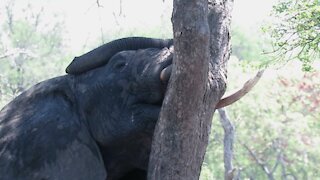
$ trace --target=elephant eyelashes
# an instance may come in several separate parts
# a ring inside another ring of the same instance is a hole
[[[118,62],[120,63],[116,63],[114,66],[114,68],[118,70],[122,70],[126,65],[128,63],[124,62]]]

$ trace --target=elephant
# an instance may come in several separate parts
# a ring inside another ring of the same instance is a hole
[[[98,180],[106,180],[146,179],[147,168],[154,128],[157,121],[169,79],[168,75],[160,75],[172,65],[173,51],[171,47],[173,43],[172,39],[158,39],[138,37],[130,37],[112,41],[79,57],[76,57],[66,69],[67,74],[38,83],[15,98],[0,111],[0,179],[5,180],[83,180],[91,179]]]
[[[73,60],[66,69],[67,74],[41,82],[22,93],[0,110],[0,180],[85,180],[89,179],[98,180],[146,180],[148,164],[153,134],[171,74],[173,64],[173,39],[161,39],[138,37],[128,37],[109,42]],[[262,75],[263,71],[259,71],[255,77],[247,81],[243,88],[219,101],[215,108],[227,106],[237,101],[252,89]]]

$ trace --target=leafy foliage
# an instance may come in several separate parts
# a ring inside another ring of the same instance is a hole
[[[289,60],[297,58],[303,62],[303,70],[311,70],[311,64],[314,59],[319,59],[320,55],[320,48],[319,44],[320,40],[320,2],[317,0],[282,0],[278,5],[274,6],[273,17],[274,15],[273,23],[267,28],[265,30],[270,32],[271,36],[273,40],[274,50],[274,54],[278,59],[282,59]]]
[[[234,165],[240,173],[240,179],[269,179],[265,170],[266,168],[270,173],[274,169],[272,176],[276,179],[313,179],[320,176],[319,172],[316,167],[320,162],[319,155],[320,137],[318,134],[320,123],[319,119],[320,115],[319,101],[320,93],[320,74],[318,71],[312,72],[302,72],[296,62],[292,62],[280,71],[271,70],[267,71],[256,87],[245,97],[238,102],[228,108],[230,116],[236,128],[236,135],[234,151]],[[216,114],[213,120],[213,130],[211,136],[211,142],[207,150],[205,168],[206,172],[202,176],[211,176],[215,179],[223,179],[224,175],[223,158],[223,130]],[[248,73],[242,70],[237,63],[233,60],[229,69],[230,86],[241,86],[242,82],[240,82],[239,77],[247,77]]]
[[[247,61],[248,63],[260,65],[268,61],[268,57],[263,54],[263,52],[270,48],[270,44],[265,42],[269,42],[268,41],[263,35],[263,34],[255,32],[249,32],[242,29],[241,27],[237,26],[232,26],[232,30],[231,34],[232,34],[231,40],[232,46],[232,55],[236,56],[238,58],[242,61]]]
[[[43,8],[37,8],[29,4],[21,8],[16,7],[15,1],[9,1],[2,9],[6,15],[0,26],[1,30],[0,37],[1,41],[0,50],[0,82],[1,86],[0,97],[0,106],[3,103],[19,94],[28,87],[40,81],[56,75],[57,75],[58,70],[62,73],[63,63],[59,57],[64,53],[63,46],[62,31],[63,23],[57,18],[52,18],[50,23],[46,22],[43,18],[46,14]],[[22,13],[22,16],[16,15]]]

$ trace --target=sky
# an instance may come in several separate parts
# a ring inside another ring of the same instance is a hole
[[[156,26],[160,24],[161,20],[160,14],[166,14],[166,23],[170,23],[170,18],[172,10],[172,1],[166,0],[164,2],[161,0],[122,0],[122,10],[120,10],[120,0],[100,0],[102,7],[97,9],[96,1],[91,1],[89,4],[87,0],[83,0],[78,3],[76,11],[70,11],[69,8],[72,4],[66,5],[66,9],[65,11],[68,17],[69,31],[72,32],[70,37],[72,41],[76,41],[80,39],[86,31],[93,33],[99,33],[101,24],[103,24],[103,30],[108,32],[112,21],[114,24],[114,14],[118,15],[122,13],[117,23],[124,24],[124,28],[146,28]],[[276,0],[235,0],[232,19],[232,23],[243,28],[241,29],[259,29],[264,20],[268,18],[271,9]],[[81,18],[78,18],[80,14]],[[80,22],[79,19],[83,19]]]
[[[112,32],[116,29],[135,29],[138,35],[145,30],[146,31],[155,28],[161,28],[162,25],[167,25],[171,23],[170,21],[172,9],[172,1],[168,0],[111,0],[99,0],[101,6],[99,8],[96,0],[79,0],[75,1],[59,0],[15,0],[18,7],[17,8],[25,6],[29,1],[33,3],[35,8],[40,9],[42,6],[47,14],[55,14],[64,20],[67,33],[65,37],[72,51],[78,52],[84,50],[84,44],[96,44],[101,34],[105,34]],[[246,30],[259,29],[259,27],[268,16],[272,7],[276,0],[235,0],[233,12],[232,23]],[[5,3],[12,1],[13,0],[0,0],[0,7],[3,8]],[[102,39],[99,43],[103,43],[109,38],[105,38],[105,40]],[[22,11],[17,11],[16,15],[18,16],[22,14],[18,13]],[[2,14],[0,8],[0,23]],[[46,17],[50,20],[50,17]]]
[[[232,21],[238,25],[240,25],[246,27],[250,27],[257,26],[257,24],[261,24],[264,20],[268,18],[272,9],[272,6],[278,1],[276,0],[234,0],[234,6],[233,10]]]

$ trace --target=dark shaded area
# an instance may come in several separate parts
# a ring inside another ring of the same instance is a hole
[[[147,172],[144,170],[137,169],[132,171],[131,171],[123,177],[118,180],[147,180]]]
[[[155,124],[158,118],[165,92],[167,83],[160,80],[160,72],[172,63],[172,52],[167,48],[149,48],[137,50],[116,52],[105,64],[95,68],[89,67],[90,71],[75,75],[67,75],[44,81],[24,92],[1,110],[0,115],[0,169],[1,179],[58,179],[62,177],[66,179],[105,179],[107,176],[109,180],[122,178],[129,179],[145,178],[148,165],[152,136]],[[101,51],[94,51],[95,54]]]

